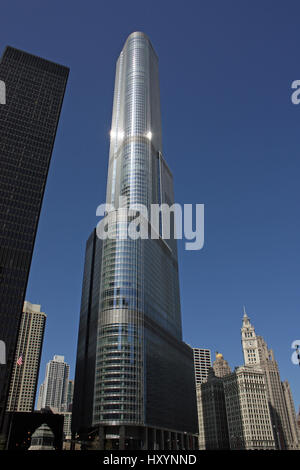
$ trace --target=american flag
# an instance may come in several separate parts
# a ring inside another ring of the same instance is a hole
[[[20,365],[18,366],[22,365],[22,359],[23,361],[22,353],[21,355],[18,359],[17,361],[17,365]]]

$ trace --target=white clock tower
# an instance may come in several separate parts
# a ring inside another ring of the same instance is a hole
[[[258,365],[260,362],[258,342],[254,327],[251,325],[250,320],[247,315],[244,306],[244,311],[243,324],[241,329],[242,339],[242,345],[245,365]]]

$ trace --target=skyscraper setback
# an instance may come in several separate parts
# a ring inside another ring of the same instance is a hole
[[[4,364],[0,363],[0,428],[4,416],[18,333],[39,217],[52,150],[69,72],[68,68],[7,46],[0,62],[0,79],[5,83],[6,95],[6,104],[0,105],[0,194],[1,198],[0,211],[0,344],[5,344],[6,354]]]
[[[100,449],[109,446],[117,448],[192,448],[196,445],[197,419],[193,350],[182,341],[182,334],[176,241],[172,232],[169,239],[163,239],[164,221],[160,220],[158,238],[145,240],[116,237],[100,241],[94,231],[87,242],[78,342],[73,411],[73,432],[87,432],[89,428],[99,428]],[[170,206],[174,203],[172,174],[162,154],[162,148],[158,64],[157,56],[147,36],[139,31],[128,36],[117,63],[110,144],[106,203],[113,205],[115,209],[107,214],[105,221],[112,233],[120,233],[127,225],[125,209],[135,204],[143,204],[151,214],[151,204],[166,204]]]

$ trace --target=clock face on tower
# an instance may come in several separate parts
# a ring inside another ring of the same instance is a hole
[[[254,345],[253,344],[251,340],[248,344],[250,346]]]

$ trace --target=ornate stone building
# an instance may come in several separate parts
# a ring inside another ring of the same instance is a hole
[[[220,353],[216,353],[216,358],[213,364],[213,369],[216,377],[221,377],[221,378],[231,373],[231,369],[227,361],[224,359],[222,354]]]
[[[268,400],[270,411],[275,442],[277,450],[287,450],[298,449],[299,441],[296,422],[296,417],[294,405],[291,393],[287,382],[282,383],[280,377],[279,368],[274,356],[273,350],[269,349],[263,337],[256,335],[254,326],[250,323],[251,322],[244,309],[243,325],[241,330],[242,338],[242,343],[245,365],[262,370],[265,375],[268,396]]]
[[[275,449],[275,444],[273,436],[270,412],[269,409],[267,392],[264,374],[262,370],[247,366],[235,368],[234,372],[224,377],[223,380],[230,448],[234,450],[270,450]]]

